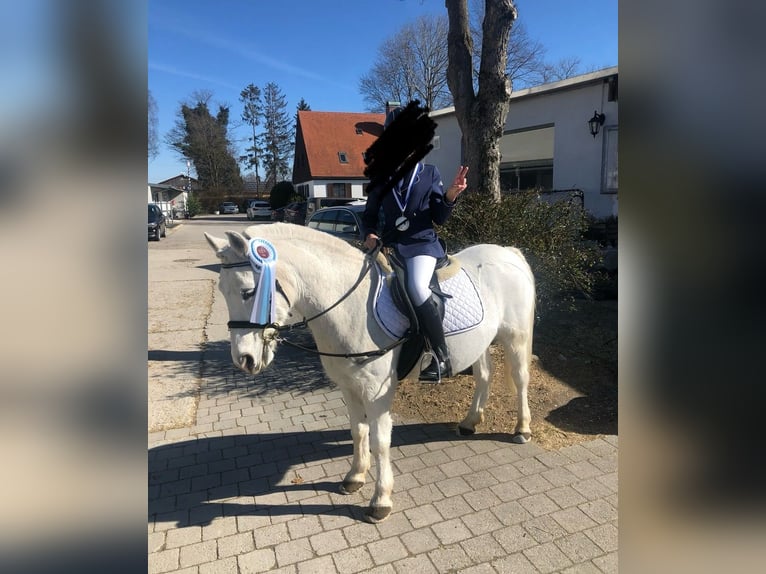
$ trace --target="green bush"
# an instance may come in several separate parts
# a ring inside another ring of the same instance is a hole
[[[187,208],[188,216],[191,218],[199,214],[202,210],[202,206],[196,194],[190,194],[187,200]]]
[[[294,187],[290,181],[283,181],[276,184],[272,189],[270,193],[269,203],[274,210],[285,206],[292,201],[293,201],[296,194]]]
[[[439,234],[447,243],[449,251],[453,252],[474,244],[489,243],[517,247],[525,254],[535,276],[538,298],[538,306],[541,310],[572,302],[576,293],[591,295],[594,281],[591,271],[600,258],[600,253],[596,245],[583,239],[588,226],[588,216],[578,203],[565,200],[550,202],[541,200],[536,192],[517,192],[503,195],[499,203],[495,203],[486,195],[475,193],[463,194],[445,225],[439,229]]]

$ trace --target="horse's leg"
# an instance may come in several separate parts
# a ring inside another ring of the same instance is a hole
[[[466,416],[458,425],[457,430],[457,434],[461,436],[474,435],[476,426],[484,421],[483,411],[489,396],[490,388],[492,379],[493,367],[489,346],[480,356],[473,365],[473,375],[475,379],[475,388],[472,403]]]
[[[390,448],[392,428],[392,421],[389,413],[392,397],[388,398],[379,398],[367,405],[368,420],[370,425],[370,443],[372,454],[375,458],[377,470],[377,475],[374,494],[370,502],[370,507],[365,514],[366,520],[373,523],[379,522],[387,518],[392,510],[392,500],[391,496],[394,482],[390,459]]]
[[[530,423],[531,417],[528,400],[529,367],[531,359],[531,345],[526,341],[514,340],[503,341],[505,361],[505,383],[510,390],[515,383],[517,402],[517,422],[512,440],[516,443],[527,443],[531,437]]]
[[[353,392],[341,388],[348,409],[353,443],[353,457],[350,470],[345,477],[340,487],[340,492],[344,494],[350,494],[357,491],[365,484],[367,472],[370,466],[369,427],[366,420],[364,408],[360,399]]]

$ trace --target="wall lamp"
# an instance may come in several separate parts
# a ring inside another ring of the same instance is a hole
[[[605,119],[605,114],[596,112],[594,109],[594,115],[588,122],[590,132],[594,138],[599,132],[600,126],[604,125]]]

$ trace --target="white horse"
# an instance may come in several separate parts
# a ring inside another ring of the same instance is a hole
[[[248,261],[248,237],[267,239],[277,252],[275,322],[279,325],[295,324],[306,318],[327,375],[341,389],[349,414],[353,444],[353,460],[340,488],[343,493],[355,492],[364,485],[371,461],[370,451],[375,458],[378,470],[374,493],[365,516],[368,521],[377,522],[387,518],[392,509],[393,476],[389,456],[392,427],[390,412],[397,385],[398,347],[378,356],[369,356],[367,352],[391,346],[396,343],[377,323],[371,314],[378,269],[361,275],[370,261],[360,250],[331,235],[298,225],[279,223],[249,227],[244,234],[226,230],[227,240],[204,234],[222,263],[219,286],[228,306],[231,334],[231,352],[234,364],[249,374],[256,375],[273,361],[278,341],[275,326],[249,324],[256,277]],[[483,410],[489,395],[492,372],[490,345],[495,341],[502,345],[505,358],[505,382],[509,387],[515,382],[517,401],[517,420],[513,442],[522,443],[530,439],[530,414],[527,395],[532,347],[535,300],[534,275],[518,249],[485,244],[470,247],[454,255],[475,280],[485,311],[483,321],[471,331],[446,337],[455,374],[472,366],[476,385],[471,407],[458,428],[458,434],[472,434],[483,419]],[[419,363],[409,376],[417,378]],[[347,358],[342,355],[367,355]]]

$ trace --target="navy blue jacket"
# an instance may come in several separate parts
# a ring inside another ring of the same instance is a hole
[[[430,255],[437,258],[444,256],[444,250],[436,235],[433,224],[441,225],[446,221],[455,205],[447,202],[440,174],[436,166],[419,163],[415,169],[417,170],[406,205],[404,216],[408,218],[410,225],[406,231],[398,231],[395,226],[395,221],[403,215],[394,195],[398,193],[402,205],[413,172],[408,173],[400,184],[381,198],[378,190],[370,190],[363,218],[366,235],[373,233],[377,234],[379,210],[382,206],[384,217],[384,227],[381,239],[385,245],[394,247],[401,257],[408,258],[418,255]]]

